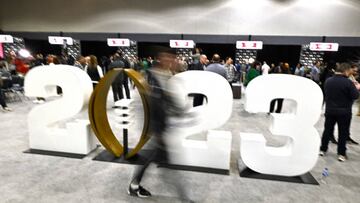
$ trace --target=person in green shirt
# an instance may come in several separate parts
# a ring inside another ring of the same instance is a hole
[[[251,64],[251,68],[248,71],[244,85],[247,86],[250,82],[252,80],[258,76],[260,75],[259,68],[260,70],[260,63],[256,61],[257,62],[255,62]]]

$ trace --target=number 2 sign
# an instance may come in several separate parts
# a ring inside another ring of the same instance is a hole
[[[261,50],[263,47],[263,42],[261,41],[237,41],[236,44],[236,48],[239,49],[253,49],[258,50],[256,49]]]

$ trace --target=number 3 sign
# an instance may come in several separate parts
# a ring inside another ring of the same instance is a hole
[[[253,113],[268,112],[271,100],[278,98],[282,98],[294,100],[297,103],[296,114],[271,114],[272,122],[270,128],[270,132],[274,135],[287,137],[288,141],[283,147],[272,147],[266,146],[266,141],[262,134],[246,133],[241,133],[241,145],[240,147],[241,157],[246,166],[257,172],[265,174],[287,176],[295,176],[304,174],[312,169],[317,162],[320,143],[319,135],[314,126],[320,117],[323,99],[323,95],[320,87],[311,80],[301,77],[290,75],[278,74],[269,75],[258,77],[251,81],[248,86],[246,92],[246,101],[245,110]]]

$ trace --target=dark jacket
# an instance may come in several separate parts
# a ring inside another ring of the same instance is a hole
[[[188,70],[198,70],[203,71],[205,66],[201,63],[199,62],[194,64],[193,64],[190,66],[189,66]]]
[[[208,71],[216,73],[222,76],[226,79],[226,71],[223,65],[222,65],[218,63],[213,63],[209,65],[206,69],[206,71]]]
[[[360,96],[354,84],[346,77],[342,75],[334,75],[334,76],[326,80],[324,87],[325,98],[326,106],[326,110],[325,115],[347,115],[352,113],[352,108],[353,102]]]
[[[124,63],[121,59],[117,59],[115,60],[109,64],[108,69],[109,70],[111,70],[115,68],[124,68],[125,64]],[[122,83],[124,80],[124,74],[122,71],[116,78],[114,82],[115,83]]]

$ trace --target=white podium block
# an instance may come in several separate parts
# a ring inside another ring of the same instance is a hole
[[[231,145],[232,137],[231,132],[225,131],[209,130],[207,136],[207,141],[192,140],[184,138],[180,146],[173,142],[170,145],[170,163],[176,165],[209,168],[213,169],[230,170],[230,165]]]

